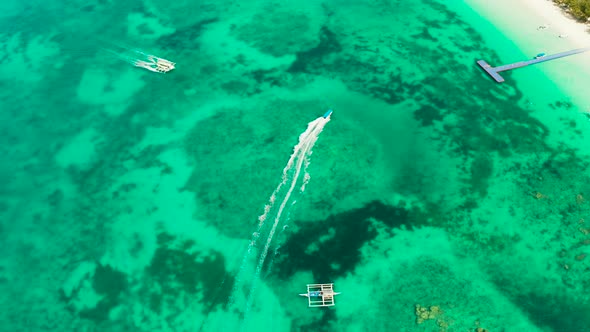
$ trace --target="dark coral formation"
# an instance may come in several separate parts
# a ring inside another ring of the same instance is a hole
[[[278,57],[291,54],[311,48],[314,44],[315,33],[309,23],[309,18],[303,13],[292,12],[274,5],[268,5],[263,12],[258,13],[252,19],[250,23],[239,26],[234,26],[232,32],[237,38],[246,42],[263,52]]]
[[[191,248],[193,244],[189,241],[179,243],[172,237],[162,232],[158,238],[159,246],[150,264],[146,269],[146,282],[141,292],[143,297],[149,299],[149,308],[155,312],[161,312],[162,306],[177,307],[178,296],[185,292],[192,296],[198,294],[202,295],[203,312],[207,313],[215,306],[223,306],[227,303],[233,283],[233,277],[228,274],[225,268],[225,261],[222,255],[216,251],[206,252],[192,252]]]
[[[281,279],[288,278],[298,271],[310,270],[316,280],[334,280],[354,270],[355,266],[360,262],[361,257],[360,248],[377,236],[374,223],[381,223],[392,229],[404,226],[412,227],[408,211],[403,208],[390,206],[378,201],[373,201],[360,208],[334,215],[323,221],[315,221],[295,222],[301,229],[287,239],[285,244],[279,250],[286,255],[280,255],[275,264],[276,272]]]

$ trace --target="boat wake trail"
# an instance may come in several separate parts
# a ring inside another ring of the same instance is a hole
[[[259,280],[276,232],[280,225],[285,219],[286,212],[295,202],[295,194],[303,192],[310,179],[307,169],[309,165],[309,158],[312,153],[312,149],[324,127],[330,120],[331,110],[323,116],[309,123],[307,129],[300,135],[298,144],[294,147],[293,152],[283,170],[281,181],[271,195],[268,202],[265,206],[263,213],[259,216],[256,230],[253,234],[245,256],[244,256],[234,283],[229,303],[231,308],[236,309],[243,308],[243,321],[245,322],[255,294],[257,281]],[[275,254],[279,247],[275,246]],[[272,262],[268,262],[267,266],[271,266]]]

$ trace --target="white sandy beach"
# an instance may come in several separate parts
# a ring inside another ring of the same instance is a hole
[[[512,37],[517,40],[526,39],[526,46],[537,46],[541,48],[556,47],[566,47],[575,48],[590,47],[590,35],[588,31],[590,26],[576,21],[550,0],[497,0],[493,2],[482,0],[468,0],[467,2],[475,9],[480,12],[489,14],[493,19],[492,23]]]
[[[468,4],[479,13],[485,15],[491,23],[495,26],[508,38],[515,43],[522,52],[531,56],[543,52],[549,54],[561,52],[573,49],[590,47],[590,26],[576,21],[550,0],[496,0],[492,2],[485,0],[467,0]],[[553,62],[549,66],[544,65],[543,70],[548,72],[551,77],[560,78],[558,83],[561,88],[568,92],[569,97],[579,105],[582,110],[590,112],[590,99],[582,87],[590,85],[590,51]],[[499,55],[506,61],[518,61],[523,59],[504,58],[504,54]]]

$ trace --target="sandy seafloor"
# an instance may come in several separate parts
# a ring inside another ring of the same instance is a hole
[[[21,2],[13,0],[0,3],[0,155],[0,293],[0,331],[476,331],[590,331],[590,123],[585,112],[589,103],[570,81],[578,72],[563,60],[503,74],[507,82],[495,85],[474,63],[481,58],[495,65],[532,57],[526,45],[517,45],[464,3],[445,4],[443,0],[381,1],[116,1]],[[235,280],[251,240],[259,251],[267,237],[252,238],[261,215],[305,126],[330,108],[335,110],[313,149],[306,192],[295,192],[282,217],[259,279],[248,274],[258,256],[252,255],[241,273],[257,285]],[[166,75],[135,68],[114,54],[132,56],[134,48],[175,61],[178,68]],[[307,283],[335,282],[336,307],[310,310],[301,296]],[[426,320],[417,319],[416,306],[427,307]],[[251,294],[250,307],[235,299]],[[563,76],[551,75],[553,66],[564,68]]]

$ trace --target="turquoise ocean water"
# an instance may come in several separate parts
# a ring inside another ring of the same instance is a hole
[[[465,3],[436,0],[307,1],[90,1],[46,2],[10,0],[0,4],[0,161],[0,284],[0,331],[590,331],[590,154],[588,117],[560,86],[560,78],[547,76],[543,71],[550,63],[503,74],[507,82],[495,85],[474,63],[480,59],[497,64],[531,58]],[[311,283],[335,283],[335,307],[310,309],[301,295]],[[134,61],[146,59],[148,53],[176,62],[175,70],[163,75],[132,66]],[[330,119],[321,118],[328,109],[335,110]]]

